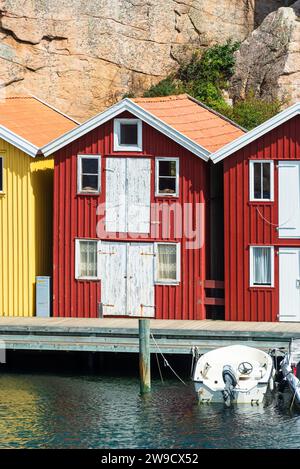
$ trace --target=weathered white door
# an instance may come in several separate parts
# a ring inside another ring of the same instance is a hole
[[[103,315],[133,316],[154,317],[155,313],[154,298],[154,247],[153,243],[132,243],[109,241],[101,242],[101,250],[99,254],[101,266],[101,298]]]
[[[105,218],[106,228],[107,231],[116,233],[121,232],[126,232],[127,221],[126,218],[127,211],[126,206],[126,158],[107,158],[106,165],[106,214]]]
[[[126,243],[116,242],[101,242],[101,249],[99,254],[100,258],[101,280],[101,298],[103,315],[124,315],[127,311],[127,280],[126,276],[127,268],[127,248]]]
[[[154,296],[154,247],[153,243],[130,243],[128,247],[128,272],[129,276],[128,281],[128,314],[132,316],[153,317],[155,316]]]
[[[112,232],[150,233],[150,197],[151,175],[151,163],[150,159],[140,158],[107,158],[106,167],[106,230]]]
[[[279,234],[279,238],[300,238],[300,162],[287,162],[281,161],[278,166],[279,178],[279,226],[278,230]]]
[[[150,159],[140,158],[128,158],[127,161],[127,231],[133,233],[150,233],[150,196],[151,174],[151,163]]]
[[[279,251],[279,321],[300,321],[300,249],[290,248],[280,248]]]

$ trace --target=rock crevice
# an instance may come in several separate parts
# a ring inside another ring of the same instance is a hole
[[[222,44],[228,39],[244,41],[253,30],[256,21],[282,4],[285,0],[225,0],[32,0],[0,0],[0,59],[1,71],[0,90],[7,95],[26,94],[31,93],[38,96],[79,120],[83,120],[97,113],[129,92],[140,93],[168,75],[183,60],[188,58],[195,49],[202,49],[218,43]],[[262,5],[268,3],[268,9],[262,9]]]
[[[243,98],[250,92],[254,92],[257,97],[269,100],[277,99],[282,100],[285,105],[300,100],[300,0],[287,7],[282,7],[268,15],[261,24],[242,44],[236,55],[236,66],[235,73],[231,81],[230,94],[233,100]]]
[[[142,0],[34,0],[26,3],[22,0],[0,0],[0,48],[1,80],[7,94],[31,93],[39,96],[79,120],[86,119],[129,92],[139,93],[163,78],[194,51],[218,43],[224,43],[225,39],[244,40],[253,29],[254,19],[252,10],[244,7],[252,4],[254,0]]]

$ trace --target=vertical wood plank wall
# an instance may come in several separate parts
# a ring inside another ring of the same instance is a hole
[[[148,125],[143,122],[143,151],[138,153],[130,152],[113,152],[113,121],[109,121],[55,154],[54,187],[54,316],[89,317],[98,317],[98,304],[101,300],[101,288],[100,281],[75,281],[75,238],[96,238],[96,225],[100,218],[96,216],[97,205],[105,202],[106,186],[105,188],[106,158],[110,156],[127,157],[146,157],[151,159],[151,202],[166,203],[171,209],[175,201],[167,198],[154,198],[155,156],[180,157],[180,190],[179,203],[207,203],[207,195],[209,182],[208,169],[209,165]],[[179,286],[155,286],[156,308],[156,319],[203,319],[205,315],[202,281],[206,278],[206,244],[201,249],[189,250],[185,249],[187,239],[176,239],[172,222],[169,240],[181,242],[181,282]],[[77,154],[100,154],[102,158],[102,190],[99,196],[77,195]],[[161,224],[159,228],[159,236],[152,241],[162,240]],[[120,117],[131,117],[127,112]],[[152,221],[157,219],[152,213]],[[146,236],[145,241],[153,240]],[[119,239],[110,236],[107,239]]]
[[[278,223],[278,173],[277,164],[278,160],[287,160],[300,159],[300,116],[297,116],[224,160],[224,212],[225,234],[225,320],[244,321],[277,321],[279,310],[279,262],[277,251],[280,246],[300,246],[300,240],[279,239],[276,227]],[[249,245],[268,245],[275,246],[275,284],[273,288],[249,287]],[[274,159],[274,202],[249,202],[249,159]]]
[[[6,142],[0,139],[0,154],[4,159],[4,193],[0,195],[0,316],[33,316],[35,312],[35,275],[52,275],[52,217],[53,181],[53,159],[34,159]]]

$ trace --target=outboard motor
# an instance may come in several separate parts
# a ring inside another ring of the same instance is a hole
[[[231,402],[234,398],[234,388],[236,387],[237,383],[237,379],[233,369],[230,365],[224,365],[222,373],[223,380],[225,384],[225,387],[223,391],[222,391],[224,402],[228,407],[230,406]]]

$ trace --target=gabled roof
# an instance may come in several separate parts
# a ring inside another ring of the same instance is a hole
[[[226,145],[222,148],[213,153],[210,157],[214,163],[221,161],[232,154],[271,131],[282,124],[291,119],[300,113],[300,102],[296,103],[278,114],[257,127],[231,142]]]
[[[151,126],[193,153],[197,156],[207,161],[212,150],[219,148],[244,132],[242,129],[224,117],[216,113],[187,95],[180,95],[164,98],[141,98],[133,100],[126,98],[72,130],[41,148],[41,152],[46,156],[51,154],[72,142],[125,111],[132,113],[135,117],[139,118]]]
[[[0,137],[31,156],[35,157],[39,151],[39,148],[68,131],[78,126],[77,122],[46,103],[33,96],[25,96],[21,97],[8,97],[4,99],[0,99]]]
[[[172,96],[149,98],[141,98],[133,99],[134,102],[138,104],[144,109],[154,115],[180,132],[210,152],[214,152],[233,140],[244,134],[245,130],[240,127],[236,124],[220,114],[212,110],[198,101],[186,94]]]

